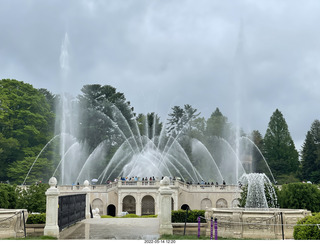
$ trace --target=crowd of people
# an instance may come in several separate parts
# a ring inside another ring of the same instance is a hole
[[[157,177],[152,176],[148,177],[139,177],[135,176],[129,177],[122,177],[115,178],[114,181],[108,180],[105,182],[108,184],[112,184],[110,183],[120,181],[125,182],[130,181],[128,182],[140,181],[144,182],[149,181],[156,181],[161,180]],[[190,181],[185,182],[188,185],[206,185],[217,186],[221,185],[225,186],[226,184],[225,180],[223,180],[222,184],[219,184],[217,181],[216,183],[212,182],[205,182],[204,180],[200,180],[202,181],[196,183],[194,182],[188,182]],[[169,179],[174,181],[177,179],[174,177],[169,177]],[[184,182],[183,180],[179,178],[178,179],[183,182]],[[161,179],[165,178],[163,177],[163,175]]]

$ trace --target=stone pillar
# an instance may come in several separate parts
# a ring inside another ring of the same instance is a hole
[[[59,209],[58,203],[59,191],[56,187],[57,183],[57,179],[55,177],[51,177],[49,181],[50,188],[46,191],[46,224],[44,230],[44,235],[51,236],[59,238],[58,213],[58,207]]]
[[[136,199],[136,215],[141,216],[142,212],[142,202],[141,195],[142,194],[138,193]]]
[[[89,181],[87,180],[84,181],[84,186],[85,186],[82,190],[85,194],[86,192],[86,204],[85,217],[86,219],[91,218],[90,209],[90,200],[91,202],[90,195],[90,191],[91,191],[89,187]]]
[[[173,229],[171,221],[171,199],[173,192],[169,185],[170,184],[170,180],[166,175],[163,180],[160,181],[160,186],[159,190],[160,196],[160,206],[159,223],[160,221],[159,233],[160,235],[167,234],[172,235],[173,233]]]

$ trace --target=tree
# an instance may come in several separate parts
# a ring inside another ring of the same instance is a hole
[[[146,117],[144,114],[139,114],[136,119],[138,124],[140,135],[146,135],[150,139],[154,138],[155,136],[159,136],[161,132],[162,128],[162,124],[158,115],[153,112],[152,113],[148,113]]]
[[[79,135],[80,139],[87,142],[92,149],[93,149],[104,140],[107,140],[120,143],[123,141],[123,134],[128,138],[132,136],[130,131],[133,125],[133,107],[130,106],[130,102],[127,102],[123,93],[117,92],[115,87],[107,85],[102,86],[98,84],[94,84],[92,85],[86,85],[81,89],[82,93],[78,97],[80,108],[80,129],[81,133]],[[120,129],[122,133],[118,130]]]
[[[220,111],[219,108],[215,108],[217,109],[212,113],[210,117],[207,121],[206,134],[211,137],[214,136],[220,137],[223,138],[228,139],[230,134],[231,128],[230,124],[228,122],[228,118],[223,115]]]
[[[172,108],[172,112],[169,116],[167,124],[168,125],[167,129],[167,133],[172,136],[175,137],[183,131],[185,133],[189,132],[191,128],[191,122],[195,119],[201,114],[197,113],[197,109],[192,108],[192,106],[188,104],[186,104],[183,109],[179,106],[175,106]]]
[[[307,180],[309,180],[313,182],[318,183],[320,182],[320,122],[319,120],[315,120],[312,124],[310,129],[307,133],[305,141],[302,148],[301,160],[302,168],[302,179]]]
[[[254,130],[251,134],[251,139],[255,145],[256,147],[253,146],[252,149],[252,157],[253,171],[255,172],[268,174],[267,175],[270,179],[271,175],[270,174],[267,166],[265,161],[263,159],[263,154],[262,156],[264,142],[261,134],[258,130]]]
[[[278,202],[281,208],[302,209],[307,209],[313,212],[320,212],[320,191],[316,185],[309,184],[305,183],[291,183],[282,185],[281,191],[278,192]]]
[[[0,153],[0,180],[8,180],[13,181],[13,178],[7,177],[8,170],[12,165],[15,162],[23,160],[26,156],[35,158],[42,148],[52,137],[54,128],[53,127],[54,114],[50,109],[50,107],[46,100],[45,96],[31,85],[17,80],[4,79],[0,81],[0,144],[1,148]],[[21,174],[26,175],[29,169],[25,168]]]
[[[285,174],[296,173],[299,165],[298,156],[299,156],[292,139],[286,122],[281,112],[277,108],[270,119],[266,133],[264,137],[264,154],[267,161],[273,173],[277,176],[283,175]]]

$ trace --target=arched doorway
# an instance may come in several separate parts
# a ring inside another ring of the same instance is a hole
[[[186,210],[189,209],[190,211],[190,209],[189,205],[185,204],[184,203],[181,207],[182,210]]]
[[[116,209],[115,205],[111,204],[109,206],[108,204],[107,211],[107,215],[115,217],[116,215]]]
[[[141,211],[141,215],[154,215],[155,213],[155,202],[153,197],[149,195],[142,197]]]
[[[126,195],[128,196],[124,197],[123,201],[123,205],[122,210],[124,212],[128,212],[130,214],[136,214],[136,201],[134,197],[130,195]]]

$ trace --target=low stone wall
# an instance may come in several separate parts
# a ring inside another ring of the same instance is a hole
[[[40,236],[44,235],[44,230],[45,224],[26,224],[26,230],[27,236]]]
[[[223,209],[213,208],[207,210],[205,215],[207,219],[213,218],[217,218],[218,226],[218,236],[237,239],[238,238],[267,239],[282,239],[282,222],[283,224],[283,233],[285,239],[293,239],[293,228],[299,219],[303,218],[308,215],[312,215],[310,211],[300,209],[270,209],[266,210],[256,209],[249,210],[240,208],[228,209]],[[206,235],[210,236],[210,221],[207,222]],[[282,220],[281,217],[281,212],[282,214]]]
[[[195,237],[198,233],[198,223],[187,223],[186,226],[186,235],[195,235]],[[183,235],[184,231],[185,224],[183,223],[172,223],[173,229],[173,234],[178,235]],[[200,234],[201,236],[205,236],[206,234],[206,223],[200,223]]]
[[[23,212],[21,211],[24,211],[24,218],[26,223],[28,217],[28,213],[26,209],[0,209],[0,239],[3,238],[8,238],[13,237],[15,238],[24,236],[24,231]]]

